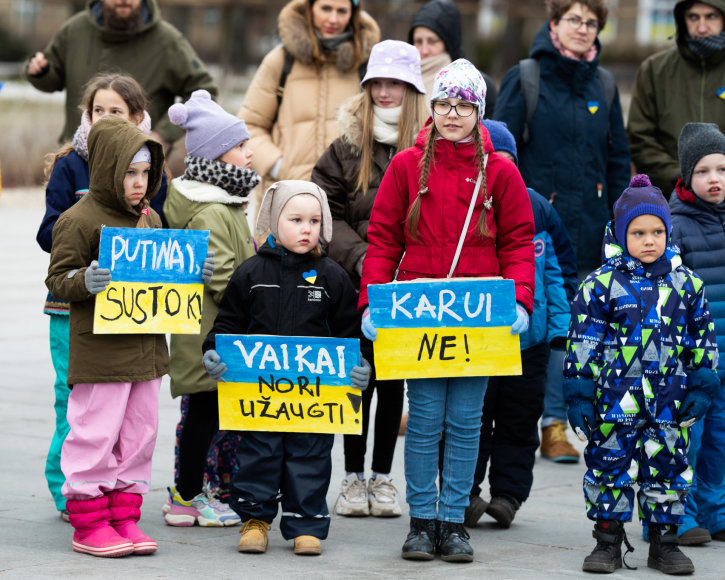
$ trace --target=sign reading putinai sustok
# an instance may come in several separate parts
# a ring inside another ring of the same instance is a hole
[[[203,301],[203,283],[201,269],[208,250],[209,232],[204,230],[189,230],[106,227],[102,229],[99,253],[99,267],[111,269],[112,280],[106,290],[96,296],[94,323],[94,334],[118,333],[144,334],[148,333],[199,334]]]
[[[515,290],[513,280],[479,278],[457,278],[453,279],[429,279],[368,286],[368,293],[371,320],[379,332],[374,343],[377,379],[384,379],[506,375],[521,374],[520,346],[518,336],[510,334],[510,327],[516,319]]]

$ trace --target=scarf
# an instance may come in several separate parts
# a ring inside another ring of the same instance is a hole
[[[435,77],[441,69],[452,62],[452,60],[448,52],[444,52],[436,56],[432,56],[425,59],[421,60],[421,74],[426,92],[427,96],[429,97],[431,93]]]
[[[351,40],[353,37],[353,32],[351,28],[341,34],[331,37],[324,38],[315,30],[315,34],[323,49],[329,52],[334,52],[344,43]]]
[[[688,37],[686,40],[686,44],[689,49],[697,55],[703,58],[708,58],[713,54],[722,50],[725,48],[725,31],[720,33],[720,34],[703,38],[696,38]]]
[[[549,34],[550,40],[555,49],[564,57],[574,60],[585,62],[591,62],[597,57],[597,50],[594,42],[584,55],[580,57],[571,51],[563,47],[559,38],[555,31],[550,29]]]
[[[373,125],[375,141],[388,145],[397,145],[398,139],[398,123],[402,108],[402,106],[391,108],[383,108],[373,105]]]
[[[252,189],[258,185],[261,179],[257,172],[253,170],[218,161],[187,155],[184,159],[186,168],[183,178],[216,186],[224,190],[231,195],[246,197]]]
[[[92,124],[89,112],[87,109],[83,111],[80,124],[76,131],[72,140],[72,146],[75,151],[84,161],[88,162],[88,153],[87,138]],[[144,115],[142,120],[138,127],[145,134],[150,136],[151,130],[151,119],[148,112],[144,111]]]

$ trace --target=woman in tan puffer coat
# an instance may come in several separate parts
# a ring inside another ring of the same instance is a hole
[[[359,0],[292,0],[281,10],[278,21],[278,31],[282,43],[265,56],[251,83],[238,116],[245,119],[251,135],[250,144],[255,153],[253,167],[263,178],[260,194],[274,181],[290,179],[309,180],[314,164],[339,133],[336,119],[339,104],[360,91],[361,67],[365,67],[373,45],[379,41],[380,33],[377,24],[360,6]],[[283,97],[279,101],[277,94],[286,59],[292,63],[283,86]]]

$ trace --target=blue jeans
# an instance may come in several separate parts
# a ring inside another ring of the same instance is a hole
[[[550,426],[557,419],[566,425],[568,424],[566,400],[564,400],[563,389],[563,368],[565,351],[552,349],[549,356],[549,360],[546,375],[546,389],[544,403],[544,410],[542,415],[541,426],[542,428]]]
[[[467,507],[478,455],[483,401],[489,377],[455,377],[448,378],[411,379],[407,381],[408,389],[409,415],[406,431],[404,456],[407,488],[407,500],[411,517],[460,523],[464,522],[464,512]],[[445,441],[440,493],[437,488],[439,442],[445,430]]]

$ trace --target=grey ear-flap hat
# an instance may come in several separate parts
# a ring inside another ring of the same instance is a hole
[[[308,194],[317,198],[320,203],[322,210],[321,236],[324,241],[329,243],[332,237],[332,219],[326,193],[318,186],[312,182],[301,180],[283,180],[273,184],[267,189],[261,205],[257,219],[256,230],[259,235],[264,235],[269,230],[278,240],[278,225],[279,217],[285,205],[292,197],[302,194]]]

